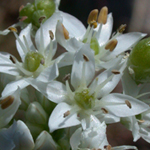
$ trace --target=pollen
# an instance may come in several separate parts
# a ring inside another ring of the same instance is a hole
[[[65,112],[63,117],[65,118],[66,117],[70,115],[70,111],[66,111],[68,112]]]
[[[131,109],[132,108],[131,103],[127,100],[125,100],[126,105]]]
[[[8,108],[13,102],[14,101],[14,97],[13,96],[9,96],[4,99],[0,101],[1,108],[4,109]]]
[[[121,73],[120,72],[119,70],[115,70],[115,69],[111,71],[112,73],[116,75]]]
[[[105,5],[105,7],[103,7],[100,11],[98,18],[98,23],[106,24],[107,21],[108,9]]]
[[[69,38],[69,33],[66,28],[65,28],[63,24],[62,25],[63,29],[63,33],[66,40],[70,39]]]
[[[111,51],[113,51],[117,45],[118,41],[115,39],[114,39],[110,41],[106,44],[105,49]]]
[[[98,13],[98,9],[95,9],[91,11],[88,17],[87,23],[91,25],[92,23],[97,21]]]
[[[14,27],[9,27],[8,29],[12,32],[17,32],[17,29]]]

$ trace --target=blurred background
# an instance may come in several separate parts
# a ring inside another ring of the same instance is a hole
[[[109,10],[109,12],[113,12],[114,23],[113,30],[116,31],[118,27],[122,24],[127,24],[127,27],[125,32],[132,32],[134,31],[139,32],[143,32],[150,34],[150,0],[61,0],[60,6],[59,9],[65,12],[67,12],[73,15],[83,22],[84,25],[87,26],[87,18],[91,10],[96,8],[100,10],[103,6],[107,6]],[[150,148],[150,144],[141,139],[139,140],[135,143],[131,142],[133,141],[132,137],[131,132],[126,129],[120,124],[116,123],[117,124],[109,125],[108,128],[107,133],[109,141],[112,146],[127,145],[133,145],[137,146],[139,150],[149,150]],[[20,5],[24,5],[28,2],[34,1],[32,0],[0,0],[0,30],[3,30],[15,23],[18,22],[19,10]],[[0,51],[5,51],[10,53],[18,57],[18,54],[16,53],[15,40],[14,36],[11,32],[9,35],[5,36],[0,36]]]

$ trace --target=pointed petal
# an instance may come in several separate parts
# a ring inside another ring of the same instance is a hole
[[[70,116],[64,117],[64,115],[66,112],[71,110],[72,108],[73,107],[65,103],[59,103],[55,108],[52,113],[49,119],[49,123],[48,123],[50,131],[50,132],[54,132],[53,131],[58,129],[63,128],[74,126],[80,124],[80,122],[77,118],[77,114],[76,113],[72,114],[68,115]]]

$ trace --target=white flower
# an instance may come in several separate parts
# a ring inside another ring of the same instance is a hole
[[[19,87],[21,90],[31,84],[31,81],[37,82],[38,81],[45,82],[43,83],[48,82],[54,79],[58,76],[58,68],[56,62],[52,59],[55,54],[57,46],[56,41],[53,41],[53,38],[45,39],[44,37],[44,33],[42,25],[41,26],[40,31],[40,35],[35,37],[36,49],[31,40],[31,36],[30,35],[32,27],[30,23],[26,28],[22,30],[19,36],[17,35],[15,31],[16,30],[15,28],[11,28],[11,29],[16,37],[17,38],[16,43],[17,49],[20,55],[22,62],[18,62],[16,58],[10,54],[6,53],[0,53],[0,72],[8,74],[14,76],[16,76],[16,80],[8,84],[7,85],[2,93],[3,96],[10,92],[16,91],[15,90]]]
[[[19,120],[18,122],[14,121],[14,122],[8,129],[4,128],[0,130],[0,149],[2,150],[6,149],[4,150],[32,150],[34,147],[34,142],[31,134],[30,133],[29,129],[27,127],[23,122]]]
[[[119,122],[120,117],[131,116],[138,114],[148,109],[149,106],[142,102],[138,100],[127,95],[117,93],[113,93],[109,94],[115,87],[118,83],[122,75],[122,71],[126,65],[119,63],[117,69],[120,74],[112,73],[112,68],[103,72],[99,75],[93,80],[94,74],[95,76],[94,57],[92,51],[87,51],[89,47],[88,45],[84,45],[76,54],[72,69],[71,78],[71,84],[75,91],[72,91],[67,80],[66,83],[66,91],[63,84],[56,82],[52,82],[47,85],[46,89],[47,93],[47,97],[52,101],[58,104],[53,111],[49,119],[49,127],[51,132],[57,129],[62,128],[73,126],[80,124],[82,119],[86,118],[87,116],[94,115],[98,117],[101,121],[105,121],[106,123]],[[53,90],[57,88],[56,92]],[[38,90],[45,91],[40,89]],[[59,85],[60,88],[57,87]]]

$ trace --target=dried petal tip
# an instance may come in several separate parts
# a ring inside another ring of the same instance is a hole
[[[64,113],[64,118],[68,116],[69,114],[70,116],[70,111],[68,111]]]
[[[83,58],[87,63],[89,60],[89,58],[85,55],[83,53]]]
[[[111,51],[113,51],[117,45],[118,41],[115,39],[114,39],[110,41],[106,44],[105,49]]]
[[[98,13],[98,9],[95,9],[91,11],[88,17],[87,23],[90,24],[93,22],[96,22],[97,20]]]
[[[98,23],[106,24],[107,21],[108,9],[105,5],[105,7],[103,7],[100,11],[98,18]]]
[[[17,32],[17,29],[14,27],[9,27],[8,30],[10,30],[12,32]]]
[[[123,24],[119,27],[118,31],[119,33],[123,33],[125,31],[126,25],[127,24]]]
[[[54,35],[52,31],[53,30],[49,30],[49,34],[52,41],[54,39]]]
[[[121,73],[120,72],[119,70],[115,70],[115,69],[111,71],[112,73],[116,75]]]
[[[126,105],[131,109],[132,108],[131,103],[127,100],[125,100]]]
[[[69,38],[69,33],[66,28],[65,28],[63,24],[62,25],[63,29],[63,33],[66,40],[70,39]]]
[[[9,96],[4,99],[0,101],[1,108],[4,109],[8,108],[13,102],[14,101],[14,97],[10,96]]]
[[[70,74],[69,74],[65,75],[65,77],[63,79],[63,81],[66,81],[70,79]]]
[[[39,18],[39,23],[43,23],[41,22],[47,17],[43,16]]]

